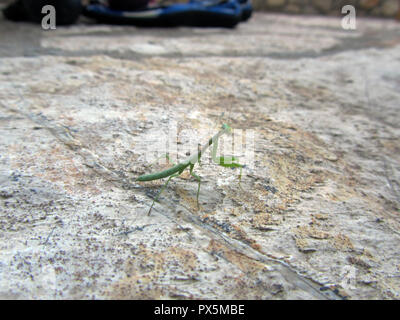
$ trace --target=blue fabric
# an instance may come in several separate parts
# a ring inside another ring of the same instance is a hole
[[[251,16],[252,10],[252,6],[250,0],[206,0],[202,1],[196,0],[192,0],[187,3],[181,3],[158,7],[132,11],[121,11],[113,10],[101,4],[95,4],[87,6],[84,11],[84,14],[101,22],[109,23],[141,25],[148,26],[176,26],[180,25],[195,26],[210,26],[233,27],[240,22],[246,20]]]

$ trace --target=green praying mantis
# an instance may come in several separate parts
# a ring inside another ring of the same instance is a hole
[[[239,184],[241,180],[243,165],[237,162],[239,158],[232,156],[222,156],[218,157],[216,156],[219,138],[224,134],[231,133],[232,129],[229,125],[223,124],[220,131],[208,140],[208,142],[198,149],[198,152],[187,158],[182,162],[170,168],[160,172],[140,176],[134,181],[151,181],[169,177],[166,182],[162,187],[153,202],[148,213],[149,216],[154,205],[154,204],[167,186],[171,179],[182,174],[185,169],[189,167],[190,175],[198,181],[198,187],[196,199],[197,201],[197,207],[199,207],[199,198],[201,178],[193,172],[194,167],[196,163],[201,164],[200,159],[201,157],[210,146],[213,145],[212,152],[212,159],[215,163],[224,167],[233,168],[240,168]],[[166,156],[169,161],[168,154]]]

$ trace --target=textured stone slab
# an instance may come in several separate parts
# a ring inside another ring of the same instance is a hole
[[[342,31],[339,19],[293,17],[257,14],[249,22],[234,30],[177,28],[165,30],[81,25],[45,33],[26,24],[15,25],[1,20],[0,38],[8,40],[0,44],[0,298],[132,299],[136,298],[321,299],[328,298],[399,299],[399,212],[400,140],[399,118],[400,51],[399,24],[389,21],[359,19],[357,31]],[[148,217],[147,210],[163,182],[133,183],[136,176],[166,167],[160,164],[150,167],[157,141],[167,134],[172,122],[178,126],[178,154],[180,158],[215,132],[222,112],[224,120],[235,128],[254,133],[254,162],[244,170],[241,190],[237,183],[237,171],[218,167],[206,161],[196,171],[203,179],[200,196],[200,209],[196,205],[197,183],[187,174],[173,180]]]

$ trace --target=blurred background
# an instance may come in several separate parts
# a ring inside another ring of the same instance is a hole
[[[351,5],[355,7],[359,16],[372,16],[377,17],[400,18],[399,0],[251,0],[255,11],[259,11],[278,12],[294,14],[306,14],[337,15],[341,15],[341,8],[345,5]],[[0,4],[8,4],[13,2],[13,0],[0,0]],[[183,0],[170,0],[169,3],[180,2],[186,2]],[[82,0],[82,4],[87,4],[90,0]]]

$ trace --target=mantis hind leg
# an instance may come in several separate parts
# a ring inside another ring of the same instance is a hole
[[[172,175],[168,178],[166,182],[160,190],[156,197],[153,201],[148,213],[148,217],[149,216],[154,205],[154,204],[158,199],[161,194],[167,186],[171,179],[180,175],[183,172],[179,172],[177,173]]]
[[[192,165],[190,165],[190,175],[195,178],[198,182],[198,187],[196,199],[197,201],[197,206],[199,209],[199,196],[201,181],[201,179],[197,174],[193,173],[194,164]]]

